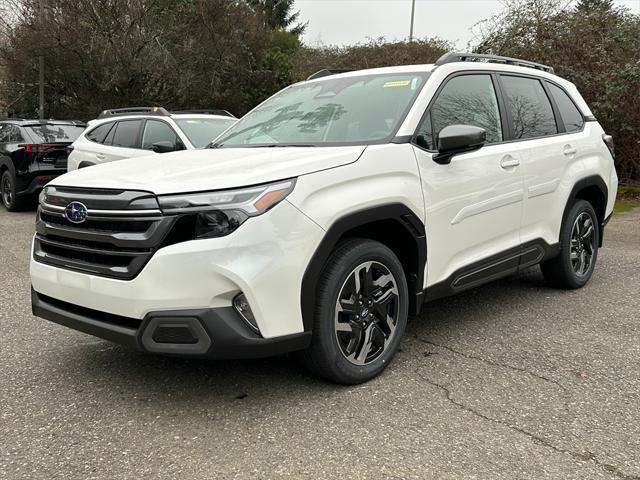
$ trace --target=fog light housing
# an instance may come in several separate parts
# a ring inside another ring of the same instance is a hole
[[[260,334],[260,331],[250,306],[248,302],[244,293],[239,293],[233,300],[233,305],[235,309],[241,317],[254,332]]]

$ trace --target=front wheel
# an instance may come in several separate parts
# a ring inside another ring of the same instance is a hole
[[[560,288],[571,289],[581,288],[589,281],[593,273],[597,259],[599,240],[598,220],[595,212],[591,204],[584,200],[578,200],[571,208],[566,217],[560,233],[560,254],[556,257],[541,264],[541,269],[546,280],[552,285]]]
[[[363,239],[350,239],[340,244],[332,254],[322,272],[317,291],[313,336],[310,348],[301,354],[304,363],[316,374],[332,381],[345,384],[358,384],[371,379],[384,370],[395,354],[406,326],[408,311],[408,288],[402,265],[394,253],[382,243]]]

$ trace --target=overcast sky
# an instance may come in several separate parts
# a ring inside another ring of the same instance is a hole
[[[348,45],[364,42],[369,38],[377,38],[383,36],[388,40],[400,40],[408,37],[410,20],[411,0],[295,0],[295,9],[300,11],[301,20],[309,22],[302,40],[309,45]],[[504,5],[498,0],[416,0],[414,36],[418,38],[436,36],[454,42],[458,49],[465,49],[473,37],[471,27],[478,22],[500,12]],[[640,0],[616,0],[617,4],[627,7],[635,13],[640,13]]]

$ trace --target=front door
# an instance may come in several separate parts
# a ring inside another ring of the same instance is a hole
[[[455,288],[468,288],[493,276],[498,276],[517,269],[518,255],[511,260],[506,252],[520,246],[519,232],[521,223],[524,193],[523,178],[520,167],[521,156],[510,143],[502,143],[506,135],[505,116],[499,105],[494,76],[489,73],[465,73],[449,78],[437,94],[422,122],[414,149],[421,174],[426,210],[426,227],[428,234],[428,256],[425,287],[444,282]],[[455,156],[449,165],[439,165],[432,160],[437,147],[437,136],[442,128],[455,124],[480,126],[487,131],[487,145],[476,151]],[[506,254],[491,265],[485,262],[500,256]]]

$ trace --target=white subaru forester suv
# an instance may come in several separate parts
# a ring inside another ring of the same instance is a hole
[[[207,358],[245,358],[295,352],[313,372],[337,382],[351,384],[370,380],[388,365],[398,348],[409,315],[416,315],[425,301],[453,294],[540,263],[547,281],[561,288],[581,288],[593,274],[606,223],[612,212],[617,186],[612,140],[600,126],[573,84],[554,75],[552,68],[520,60],[469,54],[447,54],[432,65],[394,67],[339,73],[326,70],[281,91],[254,109],[223,135],[212,148],[112,163],[72,172],[55,179],[41,194],[31,264],[32,302],[35,315],[81,331],[151,353]]]

